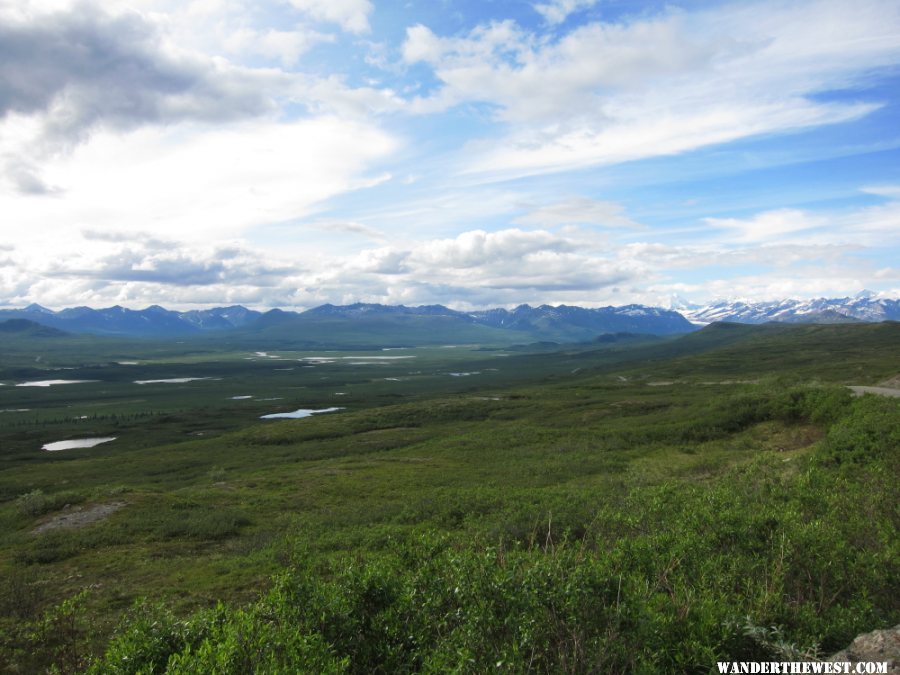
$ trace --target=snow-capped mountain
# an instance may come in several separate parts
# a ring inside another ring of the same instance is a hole
[[[588,308],[563,305],[557,306],[543,305],[536,307],[521,305],[511,310],[501,308],[469,313],[470,318],[484,325],[526,331],[538,334],[547,339],[565,339],[578,340],[589,339],[601,334],[623,332],[664,335],[682,333],[692,330],[691,324],[678,312],[660,308],[634,304],[616,307]]]
[[[671,294],[666,302],[663,306],[667,309],[679,312],[679,313],[686,314],[691,311],[700,309],[701,305],[692,302],[682,296],[675,294]]]
[[[426,305],[414,307],[361,303],[339,306],[327,304],[300,313],[275,309],[264,314],[238,305],[199,310],[175,311],[154,305],[139,311],[118,306],[102,309],[77,307],[54,311],[35,304],[19,309],[0,309],[0,320],[23,319],[71,333],[144,337],[171,337],[237,330],[262,330],[299,321],[295,329],[300,334],[311,326],[345,320],[347,330],[368,330],[354,327],[376,323],[406,325],[413,319],[423,330],[426,324],[438,331],[445,330],[447,325],[476,326],[516,331],[535,339],[563,342],[591,341],[600,335],[620,333],[667,335],[689,332],[701,324],[723,321],[755,324],[769,322],[802,323],[875,322],[900,319],[900,300],[879,297],[870,292],[863,292],[852,298],[801,300],[792,299],[763,302],[723,300],[701,307],[674,295],[670,300],[668,309],[635,304],[594,308],[562,305],[518,306],[513,309],[497,308],[478,311],[457,311],[441,305]]]
[[[807,300],[788,299],[764,302],[752,302],[721,300],[698,309],[681,311],[691,321],[702,324],[723,321],[758,324],[772,321],[790,323],[831,323],[861,321],[866,322],[876,322],[888,320],[900,320],[900,300],[876,297],[871,291],[864,291],[853,297],[830,299],[822,298]]]

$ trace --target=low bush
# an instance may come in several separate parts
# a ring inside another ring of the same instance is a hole
[[[609,672],[708,673],[717,660],[765,660],[803,657],[837,650],[862,631],[900,621],[900,543],[897,539],[897,511],[883,506],[897,503],[897,488],[885,468],[896,466],[900,415],[892,402],[861,399],[847,406],[803,471],[785,474],[777,457],[760,457],[705,485],[674,483],[633,489],[624,504],[596,504],[590,523],[573,538],[550,528],[551,518],[511,544],[459,544],[447,534],[432,532],[403,539],[379,552],[323,558],[300,549],[289,569],[277,578],[271,591],[252,605],[237,608],[220,605],[179,622],[164,608],[134,613],[93,666],[93,673],[188,672]],[[767,408],[788,415],[834,414],[836,398],[786,395]],[[735,420],[757,419],[766,402],[740,400],[725,405]],[[844,470],[852,459],[856,471]]]

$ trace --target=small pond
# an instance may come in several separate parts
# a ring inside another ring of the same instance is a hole
[[[42,450],[51,451],[57,451],[82,448],[91,448],[100,444],[116,440],[116,437],[101,437],[97,438],[91,438],[71,440],[67,440],[48,443],[42,446]]]
[[[156,379],[148,380],[142,380],[134,381],[134,383],[140,385],[162,383],[185,383],[195,381],[215,379],[219,379],[220,378],[200,377],[185,377],[181,378]]]
[[[267,414],[260,417],[260,419],[298,419],[307,417],[315,414],[332,412],[344,409],[340,407],[331,407],[319,410],[307,409],[299,409],[291,412]]]
[[[58,385],[82,383],[92,382],[96,380],[73,380],[55,379],[57,380],[52,380],[30,381],[16,384],[17,387],[48,387]]]

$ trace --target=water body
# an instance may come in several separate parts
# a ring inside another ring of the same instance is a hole
[[[393,356],[377,355],[355,355],[353,356],[327,357],[305,357],[299,360],[304,361],[314,364],[330,364],[339,361],[349,361],[348,365],[372,365],[386,363],[391,361],[418,358],[414,355]]]
[[[16,384],[17,387],[47,387],[59,385],[94,382],[97,380],[68,380],[58,379],[54,380],[30,381]]]
[[[394,356],[389,356],[378,355],[374,356],[345,356],[340,358],[347,360],[352,359],[377,360],[392,360],[409,359],[418,358],[414,355]]]
[[[283,413],[274,413],[261,416],[260,419],[301,419],[315,414],[332,412],[344,409],[340,407],[331,407],[319,410],[305,409],[299,409],[295,411]]]
[[[143,385],[145,384],[168,383],[188,383],[186,382],[205,380],[218,379],[220,378],[200,377],[185,377],[183,378],[174,378],[162,379],[144,380],[134,381],[135,384]]]
[[[102,437],[98,438],[92,438],[72,440],[67,440],[49,443],[42,446],[42,450],[51,451],[57,451],[82,448],[91,448],[100,444],[116,440],[116,437]]]

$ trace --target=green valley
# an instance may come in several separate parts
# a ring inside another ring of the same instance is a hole
[[[900,400],[870,395],[854,397],[848,385],[879,385],[900,374],[900,323],[761,326],[714,324],[686,336],[511,347],[510,331],[497,343],[485,327],[453,344],[416,339],[416,346],[380,342],[377,334],[326,352],[283,332],[221,339],[138,340],[8,332],[0,363],[0,613],[0,667],[9,672],[182,673],[211,672],[710,672],[717,660],[797,660],[835,652],[860,632],[900,623],[900,494]],[[83,450],[41,451],[46,442],[103,437],[116,439]],[[327,411],[297,420],[260,420],[261,415],[299,410]]]

